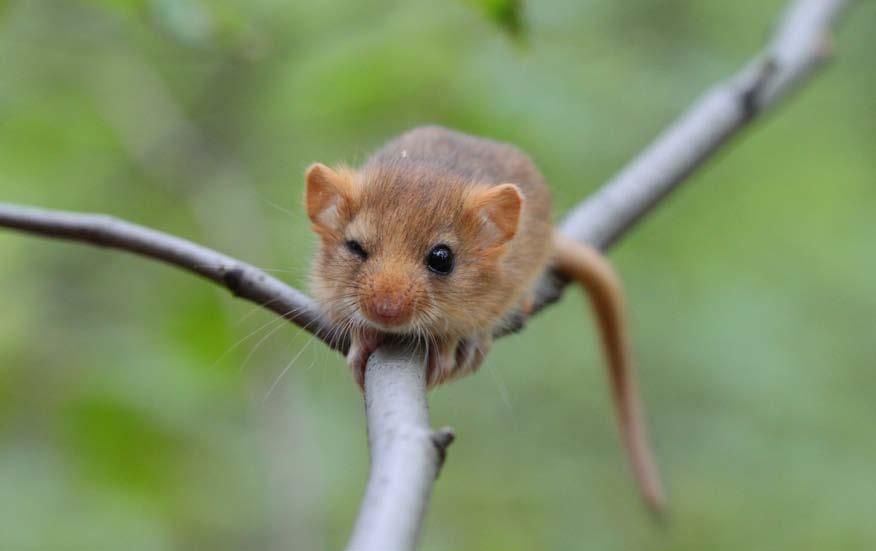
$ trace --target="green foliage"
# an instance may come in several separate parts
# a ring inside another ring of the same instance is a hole
[[[507,32],[513,35],[518,36],[524,31],[524,0],[465,0],[470,4],[482,11],[486,17],[500,26]]]
[[[869,549],[876,540],[873,414],[876,294],[873,70],[875,3],[858,2],[836,38],[837,61],[779,110],[756,123],[626,238],[612,254],[627,287],[642,385],[671,503],[671,522],[658,527],[641,507],[620,447],[587,305],[576,291],[533,321],[524,333],[498,342],[480,373],[435,392],[431,402],[434,423],[454,426],[458,435],[430,506],[423,550],[642,549]],[[313,239],[300,205],[303,169],[312,161],[356,163],[383,141],[414,124],[438,123],[516,143],[532,154],[554,191],[557,217],[608,178],[710,85],[738,68],[758,49],[784,2],[548,0],[523,4],[478,2],[479,8],[501,15],[506,32],[525,27],[527,54],[464,2],[155,0],[19,0],[0,5],[0,201],[109,213],[187,237],[247,260],[304,289]],[[0,550],[341,549],[361,498],[368,462],[361,399],[340,357],[298,330],[195,277],[125,254],[0,231]]]

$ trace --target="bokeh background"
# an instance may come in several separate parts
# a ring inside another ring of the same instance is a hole
[[[627,284],[643,390],[672,506],[668,522],[656,524],[642,508],[620,447],[586,302],[576,291],[538,317],[523,334],[500,341],[479,374],[433,393],[432,422],[455,427],[459,436],[435,490],[421,548],[426,550],[639,549],[871,549],[876,541],[876,138],[875,3],[859,2],[836,35],[836,61],[788,102],[736,139],[611,253]],[[429,121],[517,143],[534,156],[556,193],[557,217],[609,178],[706,88],[742,65],[762,45],[784,4],[782,0],[732,2],[571,0],[531,1],[517,18],[499,2],[204,0],[0,1],[0,201],[112,214],[214,246],[304,288],[314,242],[300,208],[303,169],[312,161],[355,163],[396,133]],[[0,550],[342,549],[364,488],[368,461],[362,401],[340,357],[298,330],[186,273],[124,254],[2,232],[0,240]]]

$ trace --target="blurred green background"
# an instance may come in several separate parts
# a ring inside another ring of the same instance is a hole
[[[876,538],[876,160],[875,3],[860,2],[836,36],[837,61],[786,103],[724,150],[611,253],[626,281],[642,385],[671,503],[671,519],[659,526],[642,509],[620,447],[586,303],[577,291],[538,317],[523,334],[499,342],[480,373],[433,393],[432,422],[454,426],[459,436],[435,490],[421,548],[426,550],[641,549],[872,549]],[[475,2],[214,0],[6,1],[0,4],[0,201],[108,213],[193,239],[256,264],[303,288],[314,242],[300,208],[303,169],[312,161],[355,163],[394,134],[420,123],[434,122],[518,144],[533,155],[556,192],[557,217],[611,176],[707,87],[742,65],[762,44],[785,2],[781,0],[728,2],[572,0],[530,1],[520,19],[501,12],[493,22]],[[367,457],[362,401],[340,357],[298,330],[188,274],[127,255],[2,232],[0,243],[0,550],[342,549],[365,485]]]

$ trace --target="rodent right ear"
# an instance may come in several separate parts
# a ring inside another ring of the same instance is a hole
[[[522,206],[524,200],[519,188],[515,184],[507,183],[487,188],[475,195],[472,204],[473,208],[486,222],[483,233],[482,239],[491,246],[501,246],[517,234]]]
[[[306,211],[314,226],[314,230],[326,237],[335,233],[341,229],[342,216],[351,208],[354,197],[351,176],[346,170],[339,173],[320,163],[310,165],[306,173],[306,182],[305,203]]]

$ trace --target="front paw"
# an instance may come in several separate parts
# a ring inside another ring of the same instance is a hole
[[[432,347],[429,351],[429,360],[427,372],[427,384],[430,389],[451,380],[476,371],[482,362],[491,345],[492,341],[489,335],[481,335],[460,339],[451,340]]]
[[[383,340],[382,336],[375,333],[367,332],[353,337],[351,343],[347,356],[347,364],[351,371],[355,381],[364,393],[364,382],[366,369],[368,360],[373,352],[379,347]]]
[[[491,336],[485,336],[473,337],[462,340],[457,347],[456,352],[456,362],[457,364],[454,376],[461,376],[475,372],[479,368],[491,346],[492,342]]]
[[[428,350],[427,377],[427,388],[430,389],[451,379],[456,368],[456,354],[455,352],[459,342],[458,340],[453,340],[433,344]]]

